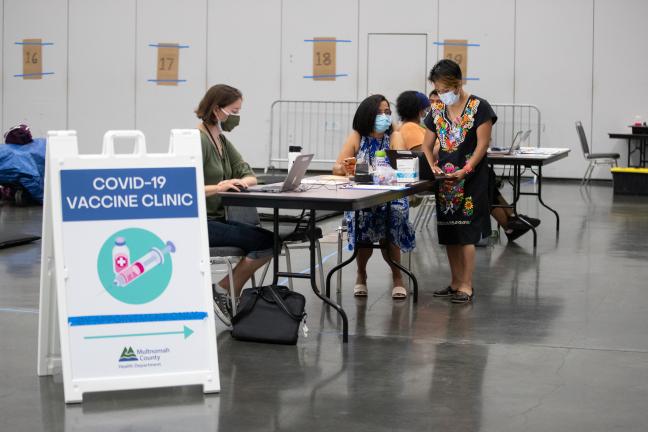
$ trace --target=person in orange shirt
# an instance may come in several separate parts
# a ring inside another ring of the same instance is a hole
[[[421,124],[421,119],[425,117],[430,106],[429,99],[422,93],[415,91],[405,91],[398,96],[396,103],[397,110],[402,122],[399,131],[403,141],[404,149],[409,150],[421,150],[421,146],[425,135],[425,128]]]

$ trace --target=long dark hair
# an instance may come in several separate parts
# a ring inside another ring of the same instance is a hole
[[[384,100],[389,106],[389,102],[383,95],[377,94],[366,98],[361,102],[356,111],[353,119],[352,128],[362,136],[369,136],[374,130],[376,115],[377,117],[380,105]],[[384,133],[390,135],[392,132],[392,126]]]

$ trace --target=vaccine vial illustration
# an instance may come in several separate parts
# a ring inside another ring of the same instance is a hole
[[[175,252],[176,249],[174,244],[170,241],[168,241],[165,248],[161,250],[155,247],[151,248],[151,250],[140,258],[135,261],[128,267],[116,275],[113,284],[119,287],[124,287],[157,266],[164,263],[165,256]]]
[[[130,251],[126,243],[126,239],[123,237],[116,237],[112,251],[112,256],[114,273],[117,274],[119,273],[128,267],[130,263]]]

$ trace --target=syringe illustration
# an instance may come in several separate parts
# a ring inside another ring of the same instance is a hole
[[[128,267],[116,275],[113,284],[119,287],[124,287],[126,286],[139,277],[157,266],[164,263],[164,256],[170,253],[174,253],[176,249],[174,244],[170,241],[168,241],[165,248],[161,250],[153,246],[150,251],[135,261]]]

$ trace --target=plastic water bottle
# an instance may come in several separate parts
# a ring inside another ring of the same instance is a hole
[[[381,167],[383,167],[387,165],[386,156],[386,152],[383,150],[379,150],[374,153],[374,168],[376,171]]]
[[[377,150],[374,155],[374,183],[379,184],[386,185],[394,183],[395,179],[395,171],[391,167],[387,159],[386,152],[383,150]]]
[[[115,275],[128,267],[130,263],[130,252],[124,237],[116,237],[112,251],[113,267]]]

